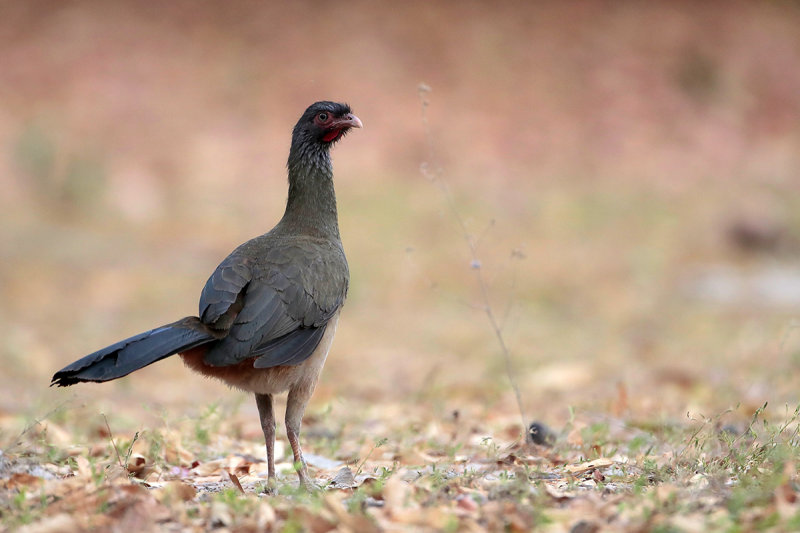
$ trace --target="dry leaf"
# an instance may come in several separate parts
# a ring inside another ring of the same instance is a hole
[[[337,493],[329,492],[324,495],[324,501],[326,505],[340,521],[346,519],[349,513],[342,503],[344,496],[342,493]]]
[[[116,482],[123,481],[127,483],[128,479],[128,470],[116,463],[112,463],[106,467],[105,472],[105,477],[108,481],[112,482]]]
[[[473,498],[468,495],[462,495],[457,498],[456,503],[457,507],[470,513],[473,513],[478,510],[479,507],[477,503]]]
[[[27,473],[13,473],[9,479],[5,480],[4,484],[7,489],[17,489],[20,487],[31,487],[40,485],[45,481],[41,478]]]
[[[382,493],[386,509],[391,513],[393,513],[407,507],[415,507],[418,505],[413,501],[412,494],[412,487],[406,482],[400,479],[399,476],[392,476],[384,484]]]
[[[183,447],[181,434],[175,430],[165,435],[164,450],[164,459],[168,464],[175,465],[190,466],[194,461],[194,455]]]
[[[195,498],[197,491],[192,485],[180,481],[174,480],[165,484],[163,488],[157,492],[162,503],[168,504],[172,502],[181,501],[188,501]]]
[[[776,509],[781,517],[785,519],[789,519],[798,513],[797,494],[794,489],[791,482],[787,479],[787,480],[775,488],[774,498]]]
[[[241,494],[246,494],[237,476],[231,473],[226,470],[223,470],[223,477],[227,477],[227,478],[237,489]]]
[[[582,435],[582,431],[585,426],[581,424],[576,424],[568,434],[566,438],[567,443],[573,446],[577,447],[581,447],[584,443]]]
[[[80,455],[75,457],[75,461],[77,470],[73,472],[76,476],[84,478],[91,478],[91,467],[88,460],[85,456]]]
[[[339,522],[339,530],[347,530],[361,533],[362,532],[367,533],[380,531],[365,515],[357,513],[352,513],[348,511],[343,502],[348,496],[344,493],[338,492],[327,492],[324,496],[324,500],[327,507]]]
[[[146,459],[143,455],[136,453],[130,455],[127,465],[127,469],[129,473],[138,476],[143,472],[147,463]]]
[[[66,513],[60,513],[53,516],[45,518],[37,522],[20,527],[16,533],[69,533],[81,531],[81,528],[74,516]]]
[[[345,466],[338,471],[331,481],[330,487],[336,489],[340,489],[353,488],[358,486],[358,482],[356,481],[350,468]]]
[[[565,489],[567,486],[567,484],[562,482],[556,485],[549,483],[544,483],[545,490],[547,494],[558,501],[562,501],[574,498],[575,495],[574,491],[570,491]]]
[[[210,513],[210,522],[213,527],[228,527],[232,525],[233,519],[230,511],[227,505],[217,500],[211,502]]]
[[[217,460],[201,463],[191,469],[195,475],[204,477],[213,475],[218,473],[222,471],[226,463],[226,459],[217,459]]]
[[[587,462],[577,464],[567,465],[563,468],[566,472],[575,476],[600,468],[605,468],[614,464],[614,460],[607,458],[600,458]]]
[[[294,517],[298,518],[303,527],[303,531],[307,531],[313,533],[326,533],[332,531],[336,526],[336,517],[326,508],[312,510],[304,506],[293,508]]]
[[[275,510],[269,503],[262,501],[259,505],[255,513],[256,527],[258,531],[264,531],[271,530],[277,520],[277,516]]]

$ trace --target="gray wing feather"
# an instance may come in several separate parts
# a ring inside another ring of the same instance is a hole
[[[258,356],[254,363],[254,368],[268,368],[276,366],[287,365],[293,366],[301,363],[311,356],[319,344],[324,334],[326,326],[315,328],[302,328],[271,342],[255,351],[254,355]]]
[[[298,364],[311,355],[318,344],[327,322],[341,306],[346,295],[348,278],[347,267],[341,248],[331,250],[328,244],[310,243],[306,246],[276,241],[271,247],[259,239],[270,237],[266,235],[247,243],[232,253],[218,268],[208,281],[201,296],[200,315],[203,322],[217,329],[227,330],[226,336],[210,346],[204,357],[206,363],[213,366],[226,366],[257,357],[256,367],[263,368],[285,364]],[[341,260],[339,269],[329,267],[325,260],[333,252],[333,264]]]
[[[232,254],[219,266],[208,280],[201,294],[199,309],[200,320],[207,325],[221,329],[227,329],[228,323],[218,324],[216,323],[228,314],[232,307],[237,301],[241,292],[248,284],[252,278],[252,273],[248,265]]]

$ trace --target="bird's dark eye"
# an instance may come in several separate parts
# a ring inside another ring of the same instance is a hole
[[[324,122],[327,121],[328,117],[328,114],[324,112],[318,114],[318,119],[320,122]]]

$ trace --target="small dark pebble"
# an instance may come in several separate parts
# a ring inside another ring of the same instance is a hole
[[[529,425],[526,440],[529,443],[551,447],[555,444],[556,436],[543,422],[534,421]]]

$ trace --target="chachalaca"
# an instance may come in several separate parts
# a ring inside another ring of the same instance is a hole
[[[134,336],[97,351],[65,367],[53,376],[51,385],[67,386],[80,382],[103,382],[119,378],[169,356],[179,353],[186,366],[204,375],[220,379],[229,385],[255,394],[266,444],[269,484],[275,484],[274,450],[275,426],[273,395],[288,391],[285,425],[301,486],[311,486],[298,439],[305,407],[314,390],[334,336],[340,311],[348,290],[349,272],[339,233],[330,148],[352,128],[362,128],[362,123],[345,104],[322,101],[309,106],[294,128],[288,162],[289,192],[284,216],[272,230],[239,246],[216,269],[203,288],[199,304],[199,317],[191,316]]]

